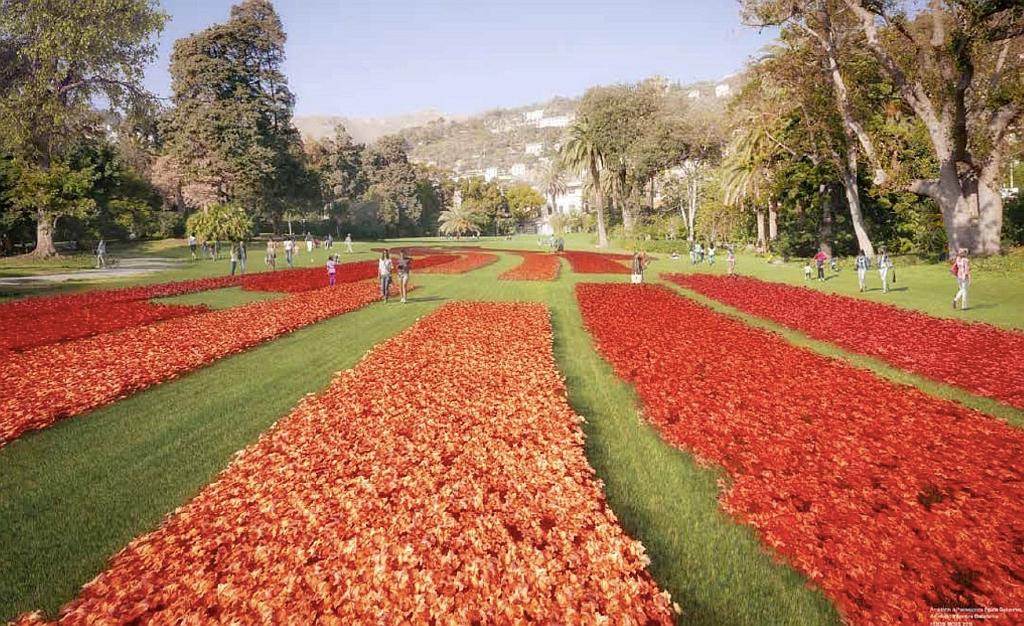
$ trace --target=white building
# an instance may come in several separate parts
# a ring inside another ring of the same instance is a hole
[[[499,171],[497,167],[489,167],[484,170],[484,177],[485,181],[489,182],[493,180],[498,177]]]
[[[688,92],[687,94],[687,98],[695,100],[700,98],[700,91],[697,89],[693,89]]]
[[[559,128],[563,128],[569,126],[574,119],[574,115],[563,115],[559,116],[549,117],[540,119],[537,123],[537,128],[546,128],[550,127]]]
[[[524,112],[525,122],[532,124],[540,122],[544,117],[544,109],[535,110]]]
[[[522,163],[516,163],[511,166],[510,171],[511,176],[515,178],[520,178],[525,177],[527,169],[526,165]]]
[[[729,96],[732,92],[731,87],[727,84],[722,84],[716,85],[715,90],[715,95],[720,98]]]
[[[543,150],[543,143],[530,143],[525,145],[525,154],[530,155],[536,156],[540,156]]]

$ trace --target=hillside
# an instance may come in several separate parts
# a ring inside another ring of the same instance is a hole
[[[296,124],[305,137],[322,137],[331,133],[335,124],[342,122],[357,141],[369,143],[385,134],[398,132],[408,140],[411,160],[450,170],[461,176],[482,176],[489,179],[522,180],[537,184],[542,180],[544,171],[558,147],[566,128],[572,122],[579,98],[556,97],[544,102],[504,109],[498,109],[461,119],[451,119],[431,110],[393,118],[347,120],[339,117],[296,117]],[[715,116],[723,114],[728,101],[739,89],[741,76],[728,76],[718,81],[707,81],[689,84],[665,83],[665,88],[682,92],[689,107]]]

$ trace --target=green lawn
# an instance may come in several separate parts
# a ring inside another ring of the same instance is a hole
[[[495,277],[521,260],[505,254],[498,263],[464,275],[417,275],[411,304],[378,304],[316,325],[93,412],[28,435],[0,450],[0,620],[30,609],[56,610],[101,569],[108,558],[134,537],[155,527],[165,515],[194,495],[244,447],[307,394],[323,388],[335,372],[352,366],[372,347],[450,299],[538,300],[550,305],[555,333],[555,355],[568,383],[572,405],[586,418],[587,456],[605,483],[609,503],[628,531],[643,542],[652,557],[651,571],[684,610],[679,623],[729,625],[792,624],[839,624],[832,605],[797,573],[775,561],[747,527],[737,525],[719,511],[717,502],[719,471],[698,468],[691,456],[665,444],[641,418],[632,388],[617,379],[595,351],[582,325],[573,290],[576,282],[627,278],[574,275],[563,262],[562,277],[554,283],[499,282]],[[1024,424],[1021,413],[952,388],[931,383],[788,331],[783,334],[792,341],[878,371],[883,375],[988,411],[1016,424]],[[172,300],[229,307],[247,301],[255,295],[232,288]],[[914,299],[901,305],[922,308],[930,301],[923,285],[938,284],[940,267],[907,275]],[[227,263],[201,262],[148,279],[160,281],[226,272]],[[986,321],[1021,327],[1020,313],[1003,316],[996,306],[977,310]],[[536,237],[485,242],[496,247],[536,248]],[[689,261],[656,260],[652,273],[689,268]],[[1020,285],[1008,284],[993,292],[1020,298]],[[739,269],[755,274],[756,261],[743,256]],[[262,253],[250,252],[250,270],[262,265]],[[790,279],[770,266],[764,265],[765,277]],[[369,257],[364,243],[361,255],[342,255],[344,261]],[[741,316],[749,322],[778,330],[778,326]],[[327,256],[321,249],[314,264]],[[839,287],[841,278],[825,285]]]

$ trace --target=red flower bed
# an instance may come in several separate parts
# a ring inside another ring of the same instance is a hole
[[[670,275],[665,277],[682,286],[757,316],[764,317],[818,339],[834,343],[848,350],[876,357],[902,369],[1024,409],[1024,333],[1001,329],[989,325],[938,318],[884,304],[749,278],[725,278],[706,275]]]
[[[40,312],[24,319],[10,319],[0,322],[0,354],[4,350],[18,350],[75,339],[151,323],[161,320],[207,312],[207,308],[203,306],[158,305],[145,301],[128,300],[105,303],[94,303],[90,306],[70,307]]]
[[[423,273],[436,274],[460,274],[469,272],[491,264],[498,260],[498,256],[494,254],[474,252],[460,252],[457,258],[448,262],[436,265],[426,268],[420,267],[419,271]],[[417,271],[417,267],[414,263],[413,271]]]
[[[506,280],[517,280],[548,281],[557,279],[561,265],[561,259],[558,255],[524,252],[518,252],[523,258],[523,262],[518,266],[499,275],[499,279]]]
[[[547,310],[539,304],[448,304],[396,337],[374,348],[355,368],[341,373],[321,395],[309,397],[240,455],[215,480],[153,532],[134,541],[60,613],[59,623],[82,623],[509,624],[672,624],[669,600],[646,571],[643,547],[622,532],[584,455],[583,436],[554,363]],[[39,623],[39,616],[24,616],[22,624]]]
[[[365,282],[326,288],[276,300],[256,302],[244,306],[183,317],[67,342],[37,347],[9,356],[0,363],[0,447],[29,430],[44,428],[57,420],[106,404],[149,386],[168,380],[230,354],[239,352],[307,325],[356,309],[378,299],[378,288],[373,282]]]
[[[670,442],[692,451],[702,460],[723,465],[733,479],[722,495],[723,507],[739,519],[756,527],[763,541],[825,590],[851,624],[930,624],[930,607],[1024,607],[1024,432],[972,410],[881,379],[869,372],[791,345],[778,336],[704,308],[661,287],[579,284],[577,295],[586,325],[619,375],[636,385],[646,415]],[[1009,616],[1000,625],[1020,620]]]
[[[90,291],[84,293],[50,296],[30,297],[0,304],[0,350],[19,350],[108,332],[205,311],[205,307],[191,307],[150,304],[146,300],[208,290],[237,284],[238,280],[232,276],[206,279],[182,281],[119,289]]]
[[[630,269],[620,261],[632,258],[625,255],[575,251],[561,253],[569,262],[574,273],[593,274],[630,274]]]
[[[243,288],[250,291],[297,293],[321,288],[328,285],[326,266],[309,268],[293,269],[247,275],[243,280]],[[378,262],[374,260],[338,264],[336,268],[336,283],[349,283],[378,277]],[[451,262],[458,258],[453,255],[431,255],[420,258],[413,257],[413,272],[423,269]]]

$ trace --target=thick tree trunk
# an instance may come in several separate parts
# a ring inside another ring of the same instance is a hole
[[[57,255],[57,251],[54,244],[53,237],[56,225],[56,218],[50,218],[42,210],[37,213],[37,232],[36,245],[33,251],[29,254],[34,257],[43,258],[49,258]]]
[[[774,201],[769,203],[768,208],[768,239],[770,242],[776,240],[778,235],[778,213],[776,204]]]
[[[858,243],[858,247],[870,258],[875,257],[875,251],[867,231],[862,211],[858,182],[858,163],[855,146],[848,144],[846,157],[842,174],[843,184],[853,226]]]
[[[759,206],[755,208],[756,214],[757,242],[757,252],[763,252],[766,250],[765,223],[765,211]]]
[[[948,253],[954,256],[959,249],[965,249],[975,255],[991,255],[1000,253],[1003,215],[1003,204],[994,177],[986,171],[979,180],[972,179],[969,173],[961,173],[953,162],[947,161],[940,166],[940,179],[929,181],[914,181],[909,188],[913,192],[932,198],[940,208],[947,240]]]
[[[978,197],[979,217],[977,227],[977,237],[975,243],[975,254],[991,255],[1000,253],[1003,222],[1003,202],[997,185],[990,185],[982,181],[978,188]]]
[[[819,228],[819,249],[824,252],[829,256],[833,255],[832,243],[833,239],[834,205],[837,199],[837,195],[832,189],[822,199],[822,219]]]
[[[591,176],[594,187],[596,199],[596,217],[598,233],[598,247],[607,247],[608,242],[604,214],[604,203],[603,190],[601,189],[600,172],[595,164],[591,163]]]

